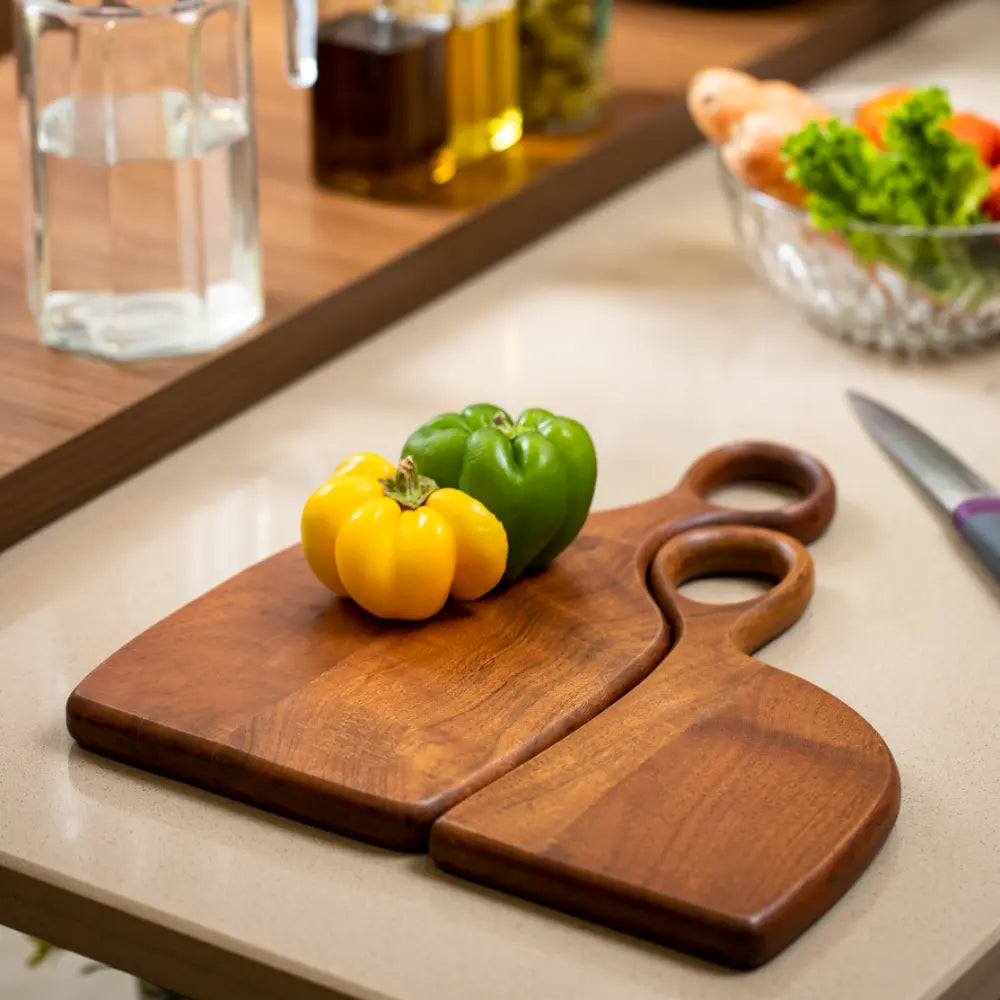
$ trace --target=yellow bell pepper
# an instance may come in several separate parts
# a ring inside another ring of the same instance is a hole
[[[493,589],[502,579],[507,559],[507,537],[502,524],[483,504],[455,488],[438,488],[434,481],[419,475],[411,458],[404,458],[397,469],[379,455],[363,452],[352,455],[339,464],[330,479],[308,498],[301,517],[301,536],[305,558],[315,576],[333,592],[350,598],[375,616],[390,619],[423,620],[439,612],[450,595],[461,600],[475,600]]]

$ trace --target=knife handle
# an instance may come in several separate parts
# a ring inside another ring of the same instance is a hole
[[[953,512],[953,524],[996,579],[1000,580],[1000,495],[979,497],[962,502]]]

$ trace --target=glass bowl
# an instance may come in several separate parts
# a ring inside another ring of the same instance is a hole
[[[845,233],[823,232],[812,224],[806,212],[747,186],[717,156],[717,164],[736,239],[751,267],[782,297],[793,302],[815,327],[840,339],[882,351],[912,355],[949,353],[986,342],[1000,335],[1000,222],[963,227],[909,227],[856,223]]]

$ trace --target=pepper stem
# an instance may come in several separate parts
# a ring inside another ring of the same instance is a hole
[[[415,509],[420,507],[439,486],[433,479],[419,474],[414,457],[407,455],[399,462],[394,476],[378,480],[384,489],[386,496],[408,509]]]
[[[495,414],[492,420],[492,425],[508,437],[513,437],[514,429],[514,424],[505,412],[501,411]]]

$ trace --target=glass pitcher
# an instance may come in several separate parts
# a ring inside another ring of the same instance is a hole
[[[120,359],[208,350],[245,331],[263,315],[249,11],[245,0],[104,0],[20,0],[17,51],[23,146],[27,160],[28,296],[45,344]]]

